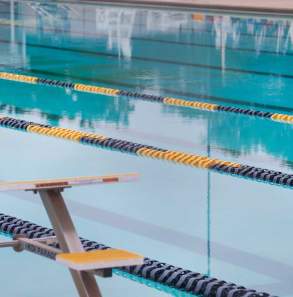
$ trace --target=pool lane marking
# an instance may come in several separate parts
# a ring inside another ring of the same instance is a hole
[[[148,145],[112,138],[98,134],[79,131],[66,128],[62,128],[26,121],[4,116],[0,116],[0,126],[3,127],[27,132],[69,140],[83,144],[91,145],[99,148],[110,149],[124,153],[129,153],[138,156],[167,161],[182,165],[205,169],[215,172],[228,174],[233,176],[242,177],[258,181],[286,187],[293,188],[293,174],[288,174],[281,172],[245,165],[239,163],[222,160],[194,154],[170,150]]]
[[[0,72],[0,79],[32,84],[39,84],[49,86],[59,87],[72,89],[79,92],[88,93],[99,94],[111,96],[124,96],[143,100],[153,102],[161,103],[165,105],[177,107],[183,107],[213,112],[225,112],[239,114],[261,118],[291,124],[293,124],[293,115],[284,114],[255,110],[226,106],[204,102],[187,100],[178,98],[160,96],[141,93],[124,90],[110,88],[91,85],[61,81],[24,75],[4,72]]]

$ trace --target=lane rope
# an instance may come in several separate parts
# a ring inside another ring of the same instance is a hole
[[[208,157],[184,152],[169,150],[153,146],[113,138],[98,134],[79,131],[66,128],[62,128],[26,121],[4,116],[0,116],[0,127],[10,128],[12,129],[65,139],[77,142],[83,144],[91,145],[99,148],[110,149],[126,153],[130,153],[139,156],[168,161],[183,165],[210,170],[215,172],[229,174],[233,176],[237,176],[259,181],[292,188],[293,186],[293,174],[287,174],[282,172],[255,167]]]
[[[213,112],[223,112],[240,114],[286,123],[293,124],[293,115],[269,112],[235,107],[227,106],[204,102],[187,100],[178,98],[160,96],[135,92],[130,91],[97,86],[78,83],[75,83],[49,79],[32,76],[4,72],[0,72],[0,79],[32,84],[39,84],[49,86],[60,87],[74,90],[79,92],[99,94],[110,96],[123,96],[140,99],[142,100],[161,103],[165,105],[177,107],[183,107]]]
[[[164,263],[148,258],[144,258],[144,265],[125,267],[119,270],[160,284],[196,295],[207,297],[276,297],[267,293],[259,292],[231,283],[214,278],[195,272]],[[31,222],[22,220],[18,218],[3,214],[0,214],[0,231],[1,231],[12,236],[19,235],[26,236],[31,239],[50,236],[54,236],[53,230],[48,228],[37,225]],[[104,245],[96,242],[81,238],[81,241],[86,251],[110,249],[110,247]]]

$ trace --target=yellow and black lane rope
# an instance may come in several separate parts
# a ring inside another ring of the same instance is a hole
[[[51,86],[67,88],[82,92],[107,95],[110,96],[125,96],[144,100],[148,101],[161,103],[170,106],[191,108],[213,112],[224,112],[240,114],[282,122],[293,124],[293,115],[273,113],[271,112],[248,109],[221,105],[204,102],[194,101],[176,98],[153,95],[129,91],[91,85],[82,84],[42,78],[20,74],[9,73],[5,72],[0,72],[0,79],[9,80],[32,84],[39,84]]]
[[[289,187],[293,187],[293,175],[284,173],[231,162],[221,160],[204,156],[182,152],[169,150],[156,147],[108,137],[103,135],[78,131],[70,129],[35,123],[3,116],[0,119],[0,126],[13,129],[49,136],[52,136],[78,142],[82,144],[86,144],[109,149],[115,150],[126,153],[131,153],[139,156],[174,162],[178,164],[211,170],[221,173],[226,173],[251,179]]]

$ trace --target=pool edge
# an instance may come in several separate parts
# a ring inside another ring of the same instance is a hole
[[[125,1],[117,0],[101,0],[103,1],[95,0],[81,0],[75,2],[86,3],[94,3],[101,4],[105,3],[109,4],[132,5],[136,5],[140,6],[144,5],[158,7],[164,7],[184,9],[205,9],[222,11],[231,12],[256,13],[268,13],[272,14],[293,15],[293,4],[291,4],[291,7],[277,6],[269,6],[265,7],[256,5],[236,5],[238,4],[232,5],[233,1],[229,2],[232,4],[220,4],[215,1],[214,3],[201,3],[196,0],[196,2],[192,3],[188,0],[180,0],[182,1],[174,0],[123,0]]]

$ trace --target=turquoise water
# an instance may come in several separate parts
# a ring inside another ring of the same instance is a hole
[[[133,183],[92,187],[69,190],[65,193],[80,234],[84,237],[116,247],[128,249],[158,260],[284,297],[293,295],[292,277],[293,265],[291,232],[293,199],[291,190],[159,161],[86,146],[76,143],[1,128],[1,180],[8,180],[106,174],[120,172],[140,172],[140,181]],[[216,15],[206,12],[180,12],[142,8],[138,9],[115,6],[18,2],[0,1],[0,71],[5,71],[161,95],[293,114],[292,88],[293,28],[291,20],[271,17]],[[290,146],[293,135],[293,126],[240,115],[207,112],[167,106],[128,98],[86,94],[62,89],[0,80],[0,109],[2,114],[28,120],[103,134],[108,136],[166,148],[199,154],[290,173],[293,172],[293,154]],[[68,272],[48,260],[28,254],[15,256],[11,250],[0,250],[2,270],[0,281],[3,296],[76,296]],[[1,194],[1,212],[50,226],[37,197],[27,193]],[[146,285],[116,275],[113,281],[98,279],[105,296],[157,296],[183,296],[180,292],[167,290],[150,283]]]

